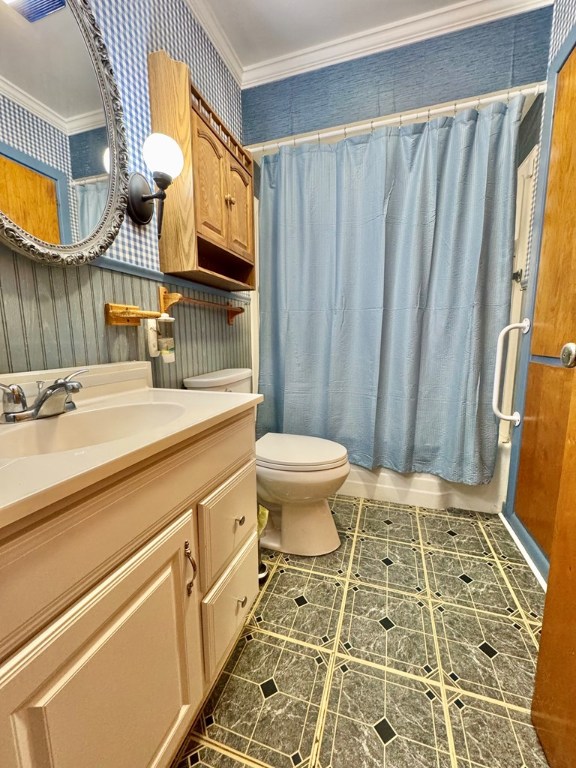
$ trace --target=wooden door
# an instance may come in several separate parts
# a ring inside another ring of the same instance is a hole
[[[216,135],[196,113],[192,110],[193,136],[194,198],[197,234],[226,249],[228,240],[227,226],[228,222],[228,209],[225,199],[227,183],[227,165],[226,150]]]
[[[252,177],[246,171],[239,162],[230,156],[229,163],[228,188],[229,192],[228,202],[229,208],[229,247],[235,253],[253,263],[254,259],[253,214],[253,196]]]
[[[186,512],[0,667],[0,749],[2,768],[49,765],[53,768],[100,768],[107,766],[162,766],[168,764],[201,701],[204,694],[198,588],[188,597],[186,586],[192,572],[184,551],[185,540],[193,545],[192,512]]]
[[[544,509],[538,524],[541,538],[551,550],[550,570],[532,711],[533,720],[551,768],[574,768],[576,761],[576,575],[576,370],[559,367],[558,357],[563,344],[576,341],[576,143],[573,138],[576,118],[576,52],[573,51],[558,74],[558,78],[537,296],[534,330],[531,353],[541,361],[550,360],[537,375],[537,361],[532,361],[528,394],[536,388],[535,379],[538,374],[542,381],[540,396],[534,396],[535,429],[527,430],[521,461],[531,452],[537,456],[532,465],[539,468],[532,480],[534,492],[540,491],[539,500]],[[522,482],[531,483],[529,473],[525,472]]]
[[[39,239],[52,244],[61,243],[58,209],[57,189],[55,180],[48,177],[0,154],[0,209],[11,219],[22,228]]]
[[[569,341],[576,341],[576,143],[574,139],[576,120],[576,55],[573,51],[559,74],[555,110],[546,204],[529,368],[526,405],[520,459],[515,511],[548,556],[552,541],[562,466],[565,433],[570,404],[572,375],[559,365],[562,346]]]

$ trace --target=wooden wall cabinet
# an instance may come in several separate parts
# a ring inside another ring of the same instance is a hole
[[[128,473],[105,487],[94,487],[80,500],[62,503],[32,524],[14,533],[0,531],[0,686],[0,765],[4,768],[47,766],[54,768],[102,768],[106,766],[168,766],[212,686],[238,636],[258,591],[254,441],[254,414],[243,415]]]
[[[165,206],[162,237],[159,243],[161,271],[229,290],[251,290],[255,288],[253,189],[253,165],[251,155],[244,150],[190,81],[189,70],[184,63],[172,60],[164,51],[150,53],[148,60],[152,129],[174,137],[184,153],[184,170],[169,189]]]

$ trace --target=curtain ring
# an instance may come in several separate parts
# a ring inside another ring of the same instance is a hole
[[[507,91],[506,101],[507,105],[510,103],[510,90]]]
[[[320,132],[318,132],[317,135],[317,142],[320,147],[321,140],[320,142]]]
[[[476,111],[479,112],[481,107],[481,99],[479,96],[476,106]]]
[[[431,116],[431,108],[429,107],[427,111],[427,122],[430,122]]]
[[[345,140],[346,138],[347,140],[347,126],[344,126],[343,131]]]
[[[455,102],[454,105],[453,117],[455,118],[457,113],[457,102]]]
[[[403,116],[401,113],[399,116],[399,128],[402,128],[403,124]]]
[[[372,135],[374,132],[374,120],[371,120],[370,123],[370,129]]]
[[[297,138],[293,137],[293,148],[296,148],[296,139]]]

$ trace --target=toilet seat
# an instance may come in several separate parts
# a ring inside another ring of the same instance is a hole
[[[274,433],[268,433],[256,442],[256,466],[291,472],[299,472],[318,471],[332,469],[345,465],[348,460],[347,451],[343,446],[335,442],[321,438],[297,435]]]

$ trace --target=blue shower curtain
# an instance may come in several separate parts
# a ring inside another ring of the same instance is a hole
[[[387,128],[330,145],[315,143],[281,149],[276,155],[263,157],[260,196],[260,391],[266,399],[259,409],[258,433],[273,431],[326,437],[347,446],[351,463],[370,468],[387,467],[402,472],[426,472],[469,485],[488,482],[492,478],[497,448],[497,424],[490,407],[496,341],[499,330],[508,322],[514,235],[516,141],[522,108],[522,97],[505,104],[498,103],[480,111],[469,110],[424,124]]]

